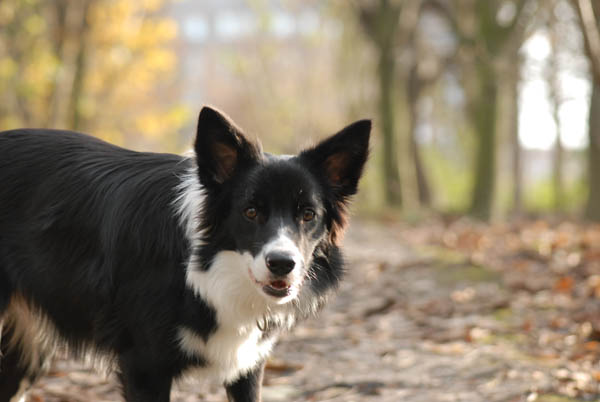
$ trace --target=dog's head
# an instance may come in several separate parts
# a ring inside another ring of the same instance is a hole
[[[315,293],[319,293],[336,286],[341,276],[342,270],[338,244],[345,221],[346,207],[350,197],[357,192],[357,185],[367,158],[371,122],[366,120],[356,122],[315,146],[293,156],[275,156],[262,152],[258,145],[248,140],[230,120],[213,109],[206,107],[200,112],[195,149],[199,179],[203,187],[205,198],[200,218],[203,246],[198,252],[201,265],[209,270],[217,255],[223,251],[237,253],[242,266],[236,267],[236,275],[243,275],[252,288],[272,303],[281,304],[294,300],[307,283]]]

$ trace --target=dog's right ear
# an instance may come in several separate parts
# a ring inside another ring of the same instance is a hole
[[[203,107],[199,115],[196,138],[194,147],[200,180],[202,185],[212,187],[219,186],[232,178],[237,172],[257,161],[259,156],[259,150],[257,146],[248,141],[231,120],[215,109],[208,107]]]

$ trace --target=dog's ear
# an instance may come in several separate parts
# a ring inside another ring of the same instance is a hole
[[[260,152],[257,146],[246,139],[239,128],[229,119],[217,110],[209,107],[203,107],[199,115],[196,138],[194,148],[196,155],[199,176],[202,184],[206,186],[217,186],[229,180],[242,169],[257,161]]]
[[[345,203],[348,197],[356,193],[359,180],[369,153],[369,141],[371,126],[371,120],[360,120],[346,127],[336,134],[326,139],[313,148],[303,151],[298,157],[312,167],[314,171],[326,179],[338,202]]]

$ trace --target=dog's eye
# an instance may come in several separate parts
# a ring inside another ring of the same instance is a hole
[[[308,208],[304,210],[302,216],[303,221],[307,222],[313,220],[315,217],[315,211],[313,211],[313,210]]]
[[[244,214],[248,219],[253,220],[257,217],[258,213],[256,208],[252,207],[251,207],[244,209]]]

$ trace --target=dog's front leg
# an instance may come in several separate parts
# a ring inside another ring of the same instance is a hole
[[[227,392],[228,400],[231,402],[259,402],[261,399],[261,391],[264,369],[264,362],[259,364],[256,368],[241,377],[232,383],[224,385]]]
[[[160,370],[149,362],[143,362],[130,358],[120,359],[119,366],[120,370],[119,377],[122,384],[124,397],[126,402],[169,402],[172,379],[172,375],[166,372]]]

